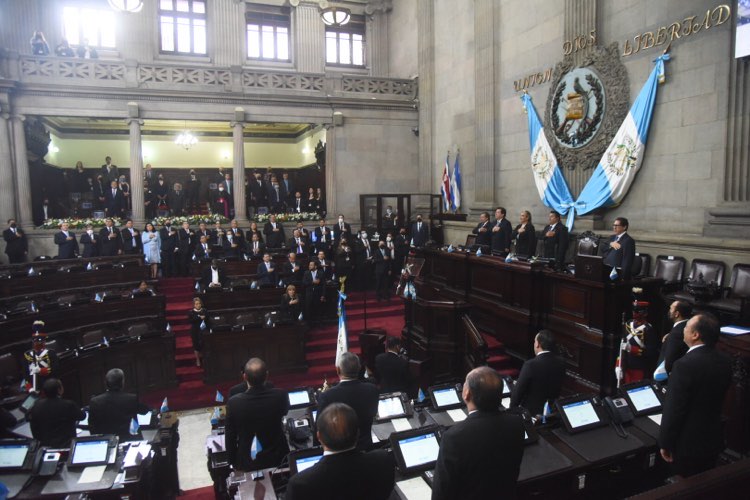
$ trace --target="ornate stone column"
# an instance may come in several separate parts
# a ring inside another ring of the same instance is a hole
[[[294,19],[296,26],[296,31],[295,54],[297,70],[304,73],[323,73],[325,69],[325,42],[324,25],[320,17],[318,1],[302,0],[294,11]]]
[[[438,193],[437,183],[435,182],[437,165],[432,161],[435,155],[433,136],[434,97],[434,77],[435,65],[434,56],[435,52],[434,41],[434,5],[433,0],[418,0],[417,8],[418,24],[418,30],[419,116],[419,193]]]
[[[369,60],[370,74],[374,76],[381,76],[386,77],[390,76],[388,54],[388,14],[392,9],[392,0],[369,0],[365,8],[365,13],[367,17],[367,44],[370,55]]]
[[[31,198],[30,176],[24,127],[25,116],[21,115],[13,115],[11,118],[13,139],[15,176],[16,182],[16,197],[18,204],[17,222],[20,227],[33,227],[33,216]]]
[[[144,192],[143,181],[143,164],[142,145],[141,126],[143,122],[138,116],[138,104],[131,102],[128,103],[129,111],[129,116],[127,120],[129,127],[130,149],[130,178],[132,209],[133,218],[136,225],[143,225],[145,221]]]
[[[496,64],[495,57],[495,29],[494,16],[495,0],[476,0],[475,5],[475,41],[474,45],[475,59],[475,100],[477,104],[475,108],[475,152],[474,199],[470,207],[474,211],[483,211],[495,205],[495,83],[494,73]]]
[[[325,139],[326,145],[326,169],[325,173],[327,218],[335,219],[339,211],[336,202],[336,191],[337,187],[336,178],[336,160],[335,156],[336,142],[336,135],[338,127],[331,125],[326,125],[326,135]]]
[[[245,185],[244,133],[244,109],[238,106],[235,110],[235,120],[231,124],[233,131],[233,178],[234,180],[233,193],[235,217],[239,223],[243,222],[247,220]]]
[[[14,175],[8,124],[9,114],[3,111],[0,115],[0,216],[0,220],[3,224],[10,218],[17,217],[15,204],[16,196],[14,189]]]

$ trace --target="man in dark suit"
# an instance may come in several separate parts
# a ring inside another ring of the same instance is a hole
[[[69,447],[71,439],[76,436],[76,424],[87,416],[74,401],[62,399],[63,389],[62,383],[57,378],[49,378],[44,383],[42,387],[43,398],[37,400],[30,412],[29,417],[32,436],[43,446],[54,448],[64,448]]]
[[[269,208],[272,213],[281,213],[283,210],[283,204],[284,200],[279,183],[276,177],[272,176],[269,184],[267,193],[268,199]]]
[[[498,207],[495,211],[495,221],[492,226],[491,233],[491,250],[493,254],[505,257],[509,253],[512,239],[512,233],[513,229],[511,224],[506,218],[506,209],[503,207]]]
[[[159,230],[161,245],[161,260],[163,275],[165,277],[173,277],[176,271],[175,267],[176,259],[175,255],[177,250],[177,232],[173,226],[172,228],[171,220],[167,219],[164,223],[164,226]]]
[[[398,215],[393,210],[392,206],[388,205],[384,214],[382,218],[382,224],[383,228],[387,231],[392,230],[396,230],[398,226]]]
[[[429,233],[428,229],[427,224],[423,222],[421,214],[417,214],[415,222],[411,226],[410,237],[411,235],[411,246],[416,247],[420,247],[424,246],[427,242],[429,238]]]
[[[289,212],[297,212],[296,208],[297,206],[294,199],[296,194],[300,194],[296,190],[294,183],[289,178],[289,172],[283,172],[281,182],[279,183],[281,192],[282,200],[289,208]],[[300,211],[304,212],[304,204],[302,201],[300,195]]]
[[[486,366],[474,369],[467,376],[463,388],[463,398],[466,403],[469,416],[449,429],[444,433],[434,473],[432,495],[432,500],[455,499],[485,499],[498,497],[498,492],[502,492],[502,497],[513,498],[523,453],[524,429],[521,416],[499,411],[502,395],[502,381],[497,372]]]
[[[257,270],[258,282],[262,285],[276,285],[278,282],[278,277],[275,264],[271,259],[270,253],[264,253],[262,262],[258,265]]]
[[[55,234],[54,238],[54,242],[58,247],[58,259],[70,259],[74,258],[78,255],[79,251],[78,243],[73,232],[69,231],[69,224],[66,222],[61,225],[61,231]]]
[[[546,226],[543,232],[544,238],[543,242],[544,246],[544,258],[555,259],[556,268],[561,269],[563,267],[568,246],[568,232],[567,227],[561,223],[559,212],[554,211],[549,212],[549,225]]]
[[[369,450],[372,446],[371,428],[373,420],[377,413],[379,396],[378,388],[373,384],[359,380],[360,366],[360,360],[356,354],[349,352],[343,352],[336,361],[336,371],[340,379],[339,384],[332,388],[320,394],[318,401],[318,409],[321,414],[329,404],[335,403],[343,403],[349,406],[356,412],[359,425],[359,436],[357,442],[357,450]]]
[[[286,500],[324,499],[331,500],[347,500],[356,498],[362,500],[385,500],[389,498],[395,485],[395,464],[392,454],[384,450],[377,450],[366,453],[355,449],[359,424],[357,415],[351,407],[342,403],[333,403],[320,412],[316,422],[318,439],[322,445],[325,453],[323,458],[313,466],[291,477],[287,486]]]
[[[684,330],[686,325],[692,314],[692,306],[685,301],[677,300],[670,305],[669,316],[673,322],[673,326],[669,333],[662,340],[663,343],[657,367],[664,361],[667,374],[671,373],[675,362],[687,353],[688,347],[684,340]]]
[[[230,214],[234,208],[234,199],[235,185],[233,181],[230,173],[226,172],[224,175],[224,179],[219,185],[220,190],[223,187],[226,193],[225,198],[228,204],[230,209]]]
[[[632,272],[632,267],[635,255],[635,241],[627,232],[629,223],[627,218],[619,217],[615,219],[613,226],[614,233],[611,237],[608,246],[603,249],[604,263],[612,267],[620,268],[623,279],[630,279]]]
[[[83,250],[82,257],[86,258],[99,256],[99,239],[98,234],[94,232],[92,224],[87,224],[85,232],[80,236],[80,244],[83,245]]]
[[[309,253],[307,245],[307,239],[303,237],[299,231],[295,229],[291,238],[288,239],[287,245],[290,250],[296,253],[301,256]]]
[[[185,221],[177,232],[177,268],[179,276],[188,276],[190,272],[190,262],[195,248],[196,240],[194,231],[190,227],[189,222]]]
[[[401,343],[399,337],[388,337],[386,341],[386,351],[377,355],[375,359],[375,374],[379,383],[381,393],[400,392],[408,393],[409,388],[410,379],[409,366],[409,362],[404,358],[399,355]]]
[[[254,233],[251,238],[251,241],[249,242],[247,252],[250,258],[257,259],[261,259],[265,251],[265,243],[260,240],[258,234]]]
[[[374,268],[377,300],[390,300],[389,288],[391,280],[390,281],[391,269],[391,257],[390,253],[386,247],[386,241],[380,241],[377,249],[373,254]]]
[[[5,252],[8,256],[10,264],[20,263],[24,262],[28,253],[28,242],[26,238],[25,232],[18,228],[15,219],[8,219],[8,228],[3,233],[3,237],[6,244]]]
[[[122,240],[122,245],[123,253],[128,254],[136,254],[143,253],[142,241],[140,231],[134,228],[132,219],[128,219],[126,222],[125,228],[120,232]]]
[[[308,264],[308,270],[304,273],[302,282],[305,287],[305,300],[304,315],[308,322],[314,322],[319,315],[319,310],[322,302],[325,302],[325,282],[323,274],[318,268],[315,260],[310,260]]]
[[[184,211],[186,203],[186,197],[182,189],[181,184],[175,183],[172,190],[167,196],[167,203],[169,207],[171,215],[176,217],[184,215]]]
[[[114,256],[122,253],[122,241],[120,235],[120,231],[114,227],[112,219],[108,218],[105,221],[105,227],[100,230],[99,235],[99,252],[101,256]]]
[[[559,397],[565,374],[565,362],[556,355],[555,342],[551,332],[547,330],[542,330],[535,336],[533,348],[535,356],[524,363],[517,381],[512,391],[510,406],[512,408],[520,406],[528,410],[532,416],[543,414],[545,403],[553,401]]]
[[[331,256],[332,248],[332,243],[333,237],[331,228],[327,227],[325,218],[321,218],[319,222],[319,227],[315,228],[311,235],[314,246],[314,252],[317,253],[323,250],[327,256]]]
[[[283,264],[282,270],[284,285],[294,284],[296,285],[301,284],[303,276],[303,270],[298,260],[297,262],[297,254],[291,251],[288,255],[288,261]]]
[[[351,226],[345,220],[343,214],[339,214],[337,224],[333,226],[334,238],[334,243],[333,247],[337,248],[340,241],[343,236],[349,240],[350,244],[353,243],[352,238],[352,233]]]
[[[220,289],[224,286],[228,284],[228,280],[225,271],[219,267],[219,262],[217,259],[213,259],[210,266],[205,268],[202,273],[200,283],[202,289],[205,290],[209,288],[216,288]]]
[[[721,419],[722,405],[732,377],[732,368],[729,360],[714,348],[719,339],[720,329],[718,321],[711,315],[703,313],[690,318],[684,329],[684,339],[689,351],[675,363],[671,374],[663,410],[659,440],[660,452],[665,461],[672,464],[674,472],[681,476],[691,476],[715,467],[719,453],[725,448]]]
[[[251,203],[256,210],[260,207],[266,207],[268,204],[267,189],[260,173],[255,173],[253,177],[248,184],[248,188],[250,192]]]
[[[105,185],[109,186],[112,181],[116,181],[119,179],[118,168],[117,166],[112,164],[112,160],[110,156],[105,156],[105,163],[101,167],[101,174]]]
[[[282,224],[276,221],[276,216],[272,214],[269,218],[269,220],[264,226],[263,232],[266,238],[266,244],[268,248],[281,248],[284,244],[284,230]]]
[[[105,212],[108,217],[121,217],[124,213],[126,206],[125,198],[123,193],[119,188],[118,181],[114,180],[110,184],[110,188],[104,192],[105,200]]]
[[[203,262],[207,261],[211,259],[211,246],[209,243],[209,236],[203,235],[199,235],[199,241],[195,248],[193,255],[193,259],[198,262]]]
[[[106,392],[91,398],[89,405],[89,424],[91,434],[114,434],[119,436],[121,441],[130,439],[130,427],[131,421],[138,414],[146,414],[150,410],[147,406],[139,402],[136,395],[122,392],[124,385],[124,372],[118,368],[113,368],[108,371],[105,377]]]
[[[480,215],[480,221],[476,227],[472,230],[472,234],[475,234],[476,236],[475,244],[488,247],[491,245],[491,227],[489,223],[489,212],[482,212]]]
[[[248,385],[248,391],[231,397],[227,403],[225,437],[226,448],[229,461],[237,470],[248,471],[278,466],[289,451],[288,444],[283,432],[282,419],[289,410],[289,400],[286,391],[265,387],[268,372],[265,362],[258,358],[251,358],[245,366],[244,375]],[[255,459],[251,459],[251,445],[255,437],[262,447]]]

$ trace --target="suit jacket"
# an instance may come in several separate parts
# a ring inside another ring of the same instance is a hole
[[[554,400],[559,397],[565,374],[565,368],[564,361],[552,352],[546,352],[535,356],[524,363],[517,382],[513,389],[511,397],[511,408],[521,406],[525,408],[533,415],[542,414],[545,402]]]
[[[332,245],[331,228],[327,227],[322,228],[318,227],[313,230],[312,238],[314,242],[315,251],[329,251]],[[325,234],[325,242],[322,241],[324,232]]]
[[[296,206],[296,204],[294,200],[296,191],[294,184],[291,179],[284,180],[283,178],[278,181],[282,200],[290,205],[290,208]],[[305,209],[306,203],[304,199],[301,199],[301,210],[304,211]]]
[[[603,251],[603,262],[608,265],[614,267],[621,268],[623,279],[630,279],[631,275],[631,271],[635,255],[635,240],[626,232],[620,236],[619,244],[621,245],[619,249],[615,250],[608,246],[618,238],[613,235],[610,239],[609,243]]]
[[[299,261],[295,261],[294,266],[291,262],[287,261],[282,266],[282,272],[284,276],[284,280],[285,284],[294,283],[294,284],[301,283],[303,276],[303,269],[302,265]]]
[[[254,178],[249,181],[248,186],[250,191],[251,199],[256,207],[261,206],[266,206],[268,202],[267,190],[265,184],[262,179],[260,180]]]
[[[179,253],[185,255],[189,255],[194,251],[195,245],[198,241],[194,233],[191,235],[192,230],[188,229],[187,231],[181,227],[177,232],[177,244]]]
[[[729,360],[713,347],[703,346],[692,350],[674,363],[663,408],[659,440],[659,446],[673,453],[676,465],[682,457],[699,458],[708,458],[717,456],[725,447],[721,421],[721,411],[725,395],[731,381],[732,371]]]
[[[472,234],[475,234],[476,236],[475,244],[480,245],[484,245],[489,246],[491,243],[491,225],[490,221],[488,221],[483,223],[482,222],[478,223],[476,227],[472,230]],[[479,230],[486,227],[487,231],[481,232]]]
[[[292,251],[298,254],[304,254],[309,253],[309,247],[307,239],[303,237],[300,237],[301,244],[301,252],[298,246],[295,237],[290,237],[287,242],[287,247]]]
[[[331,500],[385,500],[389,498],[395,484],[395,462],[392,454],[383,449],[366,453],[354,450],[341,453],[325,456],[314,466],[291,477],[286,490],[286,500],[322,499]]]
[[[536,253],[537,240],[534,226],[527,222],[524,232],[518,232],[521,227],[520,223],[514,230],[512,236],[516,243],[515,250],[516,254],[530,257],[535,255]]]
[[[379,247],[375,247],[372,251],[374,266],[375,275],[386,275],[391,268],[391,257],[390,252],[386,247],[384,250],[385,255],[384,256]]]
[[[183,214],[185,205],[185,200],[186,198],[184,192],[181,190],[179,191],[171,190],[167,196],[167,203],[171,211],[171,215],[179,216]]]
[[[686,319],[674,325],[664,342],[662,348],[658,365],[663,359],[665,362],[665,368],[668,374],[671,373],[675,362],[683,356],[687,352],[688,348],[684,341],[684,331],[687,321]]]
[[[269,220],[264,226],[263,232],[265,236],[267,247],[272,248],[281,248],[284,243],[284,231],[283,226],[280,222],[276,222],[276,226],[280,231],[274,232],[271,222]]]
[[[95,257],[99,255],[99,236],[93,232],[91,236],[85,231],[80,238],[80,242],[83,246],[83,250],[82,257],[86,258],[91,257]]]
[[[76,436],[76,426],[77,422],[84,419],[86,414],[72,401],[57,397],[53,398],[43,397],[36,402],[29,413],[30,424],[33,437],[40,442],[42,446],[46,446],[54,448],[64,448],[69,447],[71,439]]]
[[[113,196],[111,188],[105,188],[104,192],[105,202],[105,210],[107,215],[111,217],[121,215],[127,206],[123,192],[118,188]]]
[[[380,386],[380,392],[385,393],[401,391],[405,393],[409,391],[410,376],[408,360],[392,352],[385,352],[377,355],[375,359],[375,373]]]
[[[379,394],[378,388],[373,384],[358,380],[342,381],[334,387],[320,394],[318,401],[319,415],[327,405],[337,402],[347,404],[356,412],[359,423],[359,436],[357,448],[361,450],[369,450],[372,446],[371,428],[373,420],[377,414]]]
[[[3,237],[6,244],[5,252],[11,259],[18,258],[22,259],[25,252],[28,252],[28,242],[25,235],[25,232],[19,228],[16,229],[17,233],[15,235],[12,230],[9,228],[3,231]],[[21,234],[21,237],[16,236]]]
[[[260,262],[258,265],[256,273],[257,273],[259,283],[269,285],[276,285],[278,282],[278,277],[275,264],[273,261],[269,261],[271,267],[270,272],[265,262]]]
[[[292,298],[286,293],[282,295],[280,306],[281,313],[284,317],[296,321],[299,317],[302,310],[303,298],[298,294],[294,297],[298,300],[296,304],[291,304]]]
[[[334,237],[336,246],[341,239],[342,235],[343,234],[351,245],[353,243],[352,238],[352,232],[350,224],[343,222],[344,229],[342,230],[337,220],[333,227]]]
[[[177,229],[173,226],[171,226],[172,232],[175,233],[170,236],[168,231],[167,231],[166,227],[162,227],[159,231],[160,238],[161,244],[161,251],[166,254],[173,254],[175,249],[177,248]]]
[[[503,498],[513,498],[524,449],[524,431],[522,419],[519,415],[496,411],[477,411],[468,416],[466,420],[458,423],[446,431],[443,436],[433,478],[432,499],[437,500],[447,499],[478,500],[497,498],[500,491]]]
[[[115,181],[119,180],[118,166],[114,165],[110,165],[110,172],[107,171],[107,165],[103,164],[101,167],[101,173],[103,181],[105,184],[105,190],[109,188],[111,181]]]
[[[99,239],[99,248],[101,256],[112,256],[117,255],[118,251],[121,250],[122,241],[120,235],[120,231],[116,228],[112,226],[112,232],[113,238],[109,238],[110,235],[109,228],[105,227],[99,231],[98,241]]]
[[[207,249],[204,249],[201,243],[196,244],[195,249],[193,254],[196,260],[200,262],[207,261],[211,260],[211,245],[207,241]]]
[[[287,198],[288,212],[299,213],[307,211],[307,201],[302,198],[297,199],[293,194],[292,196]],[[299,202],[299,208],[297,205]]]
[[[246,471],[278,466],[289,450],[282,426],[282,419],[289,410],[289,401],[286,391],[265,387],[253,388],[231,397],[227,402],[225,439],[229,462],[239,470]],[[252,441],[256,436],[262,447],[255,460],[251,462],[250,451]]]
[[[143,253],[142,237],[140,231],[134,228],[133,229],[133,233],[126,227],[120,231],[122,242],[123,253],[132,254]]]
[[[139,402],[136,395],[119,391],[109,391],[91,398],[89,405],[89,424],[91,434],[114,434],[119,436],[121,440],[129,439],[130,422],[138,414],[145,414],[150,410],[147,406]]]
[[[73,232],[68,231],[68,234],[73,240],[67,240],[65,234],[61,231],[54,235],[54,243],[58,245],[58,259],[69,259],[74,258],[78,255],[79,251],[78,243]]]
[[[424,246],[427,242],[429,238],[429,232],[426,221],[422,221],[420,226],[418,222],[414,222],[411,226],[410,236],[411,236],[410,240],[415,247],[420,247]]]
[[[212,275],[211,266],[208,266],[202,271],[200,283],[202,288],[207,289],[212,280]],[[218,270],[218,274],[219,282],[224,286],[228,285],[228,279],[226,273],[223,269],[219,267]]]
[[[561,221],[555,225],[554,237],[547,237],[546,235],[551,229],[550,225],[545,226],[543,233],[544,243],[544,258],[554,258],[556,262],[557,266],[563,266],[568,246],[568,230]]]
[[[266,247],[264,242],[258,240],[258,249],[256,254],[254,247],[254,242],[250,241],[247,245],[247,253],[253,258],[261,258],[265,252]]]
[[[491,230],[490,232],[491,236],[491,251],[506,254],[510,251],[510,247],[512,239],[512,227],[507,218],[503,218],[499,223],[497,220],[491,222],[490,226]],[[500,230],[494,233],[494,228],[499,226]]]

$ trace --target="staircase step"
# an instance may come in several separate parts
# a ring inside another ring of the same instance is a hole
[[[486,332],[480,332],[483,338],[487,344],[489,351],[498,350],[504,350],[504,344],[488,333]]]

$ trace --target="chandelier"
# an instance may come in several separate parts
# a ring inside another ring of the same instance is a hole
[[[177,136],[175,140],[175,144],[182,147],[186,150],[188,150],[193,146],[198,143],[198,138],[188,130],[184,130]]]
[[[109,5],[115,10],[123,12],[136,13],[141,11],[143,7],[143,0],[108,0]]]
[[[345,25],[350,21],[351,15],[351,11],[348,9],[343,7],[329,6],[327,1],[323,1],[321,4],[321,19],[327,26],[336,27],[340,27]]]

